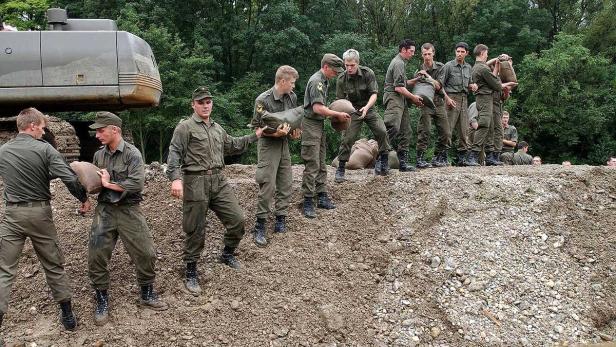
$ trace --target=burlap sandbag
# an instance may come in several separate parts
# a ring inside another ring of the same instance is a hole
[[[423,104],[427,107],[434,109],[435,107],[434,101],[433,101],[435,93],[435,89],[436,81],[430,78],[423,76],[416,82],[412,92],[413,94],[421,97]]]
[[[284,123],[288,123],[291,129],[289,130],[293,130],[297,128],[301,128],[304,111],[303,106],[298,106],[298,107],[279,112],[272,113],[265,111],[261,117],[264,123],[270,128],[275,130],[280,125]]]
[[[469,105],[467,110],[468,114],[469,123],[471,123],[473,119],[477,122],[478,121],[477,116],[478,118],[478,111],[476,106],[476,102],[474,102]]]
[[[389,152],[388,156],[388,160],[389,168],[392,169],[399,169],[399,162],[397,154],[397,152],[392,150],[392,151]]]
[[[351,170],[361,169],[374,167],[375,160],[378,154],[378,144],[376,140],[359,139],[354,144],[351,149],[351,153],[349,159],[345,164],[345,168]],[[330,165],[337,168],[339,164],[339,160],[338,157],[335,157]]]
[[[515,72],[511,63],[511,61],[507,60],[504,60],[500,61],[500,72],[499,74],[502,82],[504,83],[511,82],[516,82],[517,84],[517,78]]]
[[[77,175],[80,182],[84,187],[88,193],[92,194],[99,193],[102,188],[102,184],[101,179],[97,172],[100,169],[91,163],[87,162],[74,161],[76,162],[70,162],[70,166]]]
[[[350,170],[367,168],[374,165],[374,162],[378,153],[378,144],[373,140],[368,141],[367,139],[358,139],[352,147],[352,151],[349,160],[344,167],[351,169]]]
[[[334,111],[346,113],[350,115],[356,111],[351,102],[345,99],[338,99],[330,104],[329,108]],[[349,127],[351,120],[349,119],[341,121],[334,117],[330,117],[331,124],[333,128],[337,131],[344,131]]]

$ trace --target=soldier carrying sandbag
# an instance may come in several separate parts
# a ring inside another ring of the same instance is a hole
[[[50,204],[51,196],[49,181],[59,177],[72,195],[82,202],[79,212],[84,213],[90,210],[91,206],[85,189],[79,182],[77,177],[58,151],[48,143],[41,140],[46,124],[46,117],[33,107],[21,111],[16,120],[19,133],[15,138],[0,147],[0,174],[4,183],[5,212],[0,228],[0,326],[8,307],[10,290],[16,274],[18,261],[24,246],[25,240],[29,238],[45,272],[47,283],[51,290],[54,300],[59,303],[61,310],[61,322],[66,330],[75,330],[77,323],[71,304],[72,292],[68,278],[64,270],[64,259],[58,245],[56,229],[53,220],[52,209]]]
[[[135,265],[137,281],[140,288],[140,305],[157,311],[166,310],[169,306],[159,299],[153,288],[155,277],[155,268],[156,254],[153,240],[144,215],[139,205],[142,200],[142,191],[144,187],[145,177],[144,163],[140,151],[133,145],[124,140],[122,134],[122,120],[116,115],[110,112],[97,112],[95,122],[89,127],[96,131],[96,138],[104,145],[94,155],[93,164],[101,169],[99,172],[102,188],[99,194],[89,237],[88,254],[88,274],[92,286],[95,290],[96,306],[94,316],[95,324],[102,325],[109,321],[108,313],[109,305],[108,291],[110,284],[108,265],[118,239],[121,239],[124,247]]]
[[[378,114],[374,106],[377,100],[378,92],[378,86],[374,72],[368,67],[360,65],[359,51],[350,49],[343,53],[343,61],[347,70],[338,75],[336,90],[336,98],[349,100],[357,111],[351,114],[351,123],[346,131],[340,144],[338,157],[339,163],[335,176],[335,182],[339,183],[344,181],[345,165],[350,157],[352,147],[360,133],[362,125],[366,123],[374,135],[379,146],[379,156],[375,165],[375,175],[387,175],[389,171],[388,154],[391,148],[383,120]]]
[[[274,233],[281,233],[286,231],[286,217],[292,190],[292,177],[291,158],[289,148],[289,139],[298,139],[301,135],[301,129],[290,130],[290,124],[281,124],[272,132],[263,131],[263,136],[259,137],[257,153],[258,161],[255,178],[259,188],[256,216],[256,223],[253,231],[254,235],[254,242],[259,246],[267,245],[266,232],[266,222],[275,194],[274,211],[276,221],[274,229]],[[292,66],[284,65],[277,69],[274,86],[258,96],[255,101],[255,107],[251,124],[256,129],[262,128],[266,126],[262,119],[266,112],[274,113],[294,109],[297,105],[297,97],[293,90],[299,74]]]
[[[350,114],[332,110],[326,106],[327,102],[328,81],[344,71],[344,62],[336,55],[328,53],[324,55],[321,61],[321,68],[310,77],[305,90],[304,101],[304,112],[301,157],[305,164],[302,182],[302,190],[304,198],[303,207],[304,216],[308,218],[316,218],[316,213],[314,207],[314,198],[317,194],[317,208],[334,209],[335,206],[330,199],[327,192],[327,169],[325,161],[327,144],[324,123],[325,118],[336,118],[341,121],[350,120]]]

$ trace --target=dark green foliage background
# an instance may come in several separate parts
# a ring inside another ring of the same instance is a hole
[[[504,51],[513,57],[520,84],[506,105],[521,138],[531,143],[531,153],[542,156],[545,162],[558,163],[567,159],[574,163],[603,164],[610,155],[616,155],[616,27],[613,20],[616,0],[506,0],[500,1],[478,0],[293,0],[187,0],[183,1],[139,0],[1,0],[0,14],[6,22],[23,30],[45,28],[44,11],[50,7],[66,8],[71,18],[109,18],[117,20],[120,29],[132,32],[150,43],[159,65],[164,91],[160,106],[152,109],[126,111],[120,115],[128,122],[136,143],[143,151],[147,161],[163,160],[175,123],[190,114],[189,94],[197,85],[209,85],[214,91],[215,109],[212,117],[234,135],[247,134],[255,97],[272,85],[276,67],[285,64],[293,65],[300,73],[296,91],[301,102],[306,81],[318,69],[322,54],[329,52],[340,55],[350,47],[361,52],[361,63],[374,69],[381,86],[388,63],[396,53],[398,40],[412,37],[417,43],[432,42],[437,48],[436,60],[445,62],[454,58],[453,47],[457,41],[464,40],[470,44],[485,43],[490,47],[491,57]],[[328,158],[336,156],[340,135],[328,128]],[[256,150],[253,146],[252,151],[232,160],[247,163],[256,162]],[[408,65],[410,74],[421,63],[418,53]],[[292,144],[293,162],[299,162],[299,142]],[[417,111],[413,109],[412,118],[416,125]],[[330,96],[334,95],[335,83],[331,83]]]

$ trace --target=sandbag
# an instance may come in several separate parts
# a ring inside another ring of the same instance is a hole
[[[389,168],[392,169],[399,169],[399,160],[396,151],[393,150],[388,153],[388,160]]]
[[[413,94],[421,97],[423,104],[427,107],[434,109],[436,107],[433,100],[435,95],[435,83],[436,81],[430,78],[424,76],[416,82],[412,92]]]
[[[499,73],[501,81],[504,83],[511,82],[516,82],[517,84],[517,78],[515,72],[511,63],[511,61],[507,60],[498,61],[500,62],[500,73]]]
[[[334,111],[346,113],[350,115],[356,111],[351,102],[345,99],[338,99],[330,104],[329,108]],[[330,117],[331,124],[333,128],[337,131],[344,131],[349,127],[351,120],[349,119],[341,121],[334,117]]]
[[[351,170],[361,169],[374,167],[374,164],[378,155],[378,144],[376,140],[358,139],[352,147],[349,159],[345,164],[345,168]],[[339,160],[336,156],[331,163],[333,167],[337,168],[339,164]]]
[[[469,105],[467,110],[468,114],[469,123],[471,123],[473,119],[476,121],[478,121],[478,110],[476,106],[476,102],[474,102]]]
[[[355,142],[352,148],[351,154],[349,160],[344,167],[351,169],[350,170],[367,168],[374,165],[374,163],[378,154],[378,143],[374,140],[360,139]]]
[[[101,179],[97,172],[97,171],[101,170],[90,162],[84,162],[76,161],[70,163],[70,166],[75,173],[77,174],[79,181],[84,187],[89,194],[94,194],[99,193],[102,189],[102,184]]]
[[[262,114],[261,118],[266,125],[270,128],[268,132],[274,132],[280,125],[284,123],[288,123],[291,129],[290,130],[301,128],[302,124],[303,117],[304,111],[303,106],[298,106],[298,107],[279,112],[271,113],[266,111]],[[273,131],[270,129],[274,129]]]

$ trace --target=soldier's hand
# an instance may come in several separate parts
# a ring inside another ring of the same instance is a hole
[[[171,187],[171,195],[176,198],[181,199],[183,198],[183,181],[179,179],[177,179],[172,182]]]
[[[107,169],[102,169],[96,172],[101,178],[101,182],[103,187],[105,187],[110,181],[110,175]]]
[[[451,108],[457,108],[457,104],[454,100],[449,97],[447,97],[446,102],[448,107]]]
[[[424,106],[422,98],[418,96],[413,94],[411,97],[411,101],[417,106],[419,107],[423,107]]]
[[[351,119],[351,115],[347,113],[344,112],[340,112],[339,117],[338,116],[339,121],[346,121]]]
[[[357,111],[361,113],[359,119],[364,119],[366,116],[369,109],[365,106],[361,108]]]
[[[473,84],[469,84],[469,86],[472,92],[476,92],[478,89],[478,85],[475,83],[471,83]]]
[[[78,211],[80,213],[78,214],[84,215],[91,210],[91,203],[89,199],[86,202],[82,203]]]
[[[297,129],[292,130],[290,135],[291,139],[296,140],[300,138],[301,136],[301,129],[297,128]]]
[[[257,138],[261,138],[263,135],[264,128],[258,127],[255,129],[255,133],[257,137]]]
[[[280,125],[279,125],[276,131],[275,136],[276,137],[282,137],[287,136],[290,130],[290,127],[288,123],[284,123]]]

